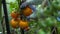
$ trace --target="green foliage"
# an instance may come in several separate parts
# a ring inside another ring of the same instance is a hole
[[[2,17],[2,10],[1,12],[2,8],[2,5],[1,0],[0,1],[0,21]]]
[[[40,29],[38,33],[39,34],[44,34],[46,33],[42,30],[44,29]]]
[[[13,3],[12,1],[10,4],[10,10],[13,11],[11,10],[16,9],[17,10],[18,9],[18,5],[17,2]]]

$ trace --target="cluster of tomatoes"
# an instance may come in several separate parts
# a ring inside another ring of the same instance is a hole
[[[13,29],[14,28],[19,28],[19,27],[25,30],[29,30],[29,25],[28,21],[24,20],[21,20],[20,17],[20,13],[19,13],[16,11],[12,11],[11,15],[12,19],[11,19],[10,23]],[[22,14],[25,16],[28,16],[32,14],[32,9],[31,8],[27,6],[27,8],[26,6],[24,10],[22,10]]]

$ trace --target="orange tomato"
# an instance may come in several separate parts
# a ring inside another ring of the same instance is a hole
[[[14,11],[12,11],[11,16],[13,18],[17,18],[19,15],[19,13]]]
[[[19,19],[17,20],[13,19],[10,21],[10,25],[14,28],[18,28]]]
[[[26,16],[28,16],[32,14],[32,10],[28,5],[23,11],[23,15]]]
[[[19,25],[19,27],[23,29],[27,27],[28,27],[28,22],[26,21],[20,20]]]

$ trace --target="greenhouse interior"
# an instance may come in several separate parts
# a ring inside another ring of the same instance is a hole
[[[0,34],[60,34],[60,0],[0,0]]]

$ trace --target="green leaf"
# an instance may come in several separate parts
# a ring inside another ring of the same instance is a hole
[[[42,30],[44,29],[40,29],[38,32],[38,34],[44,34],[46,33]]]

